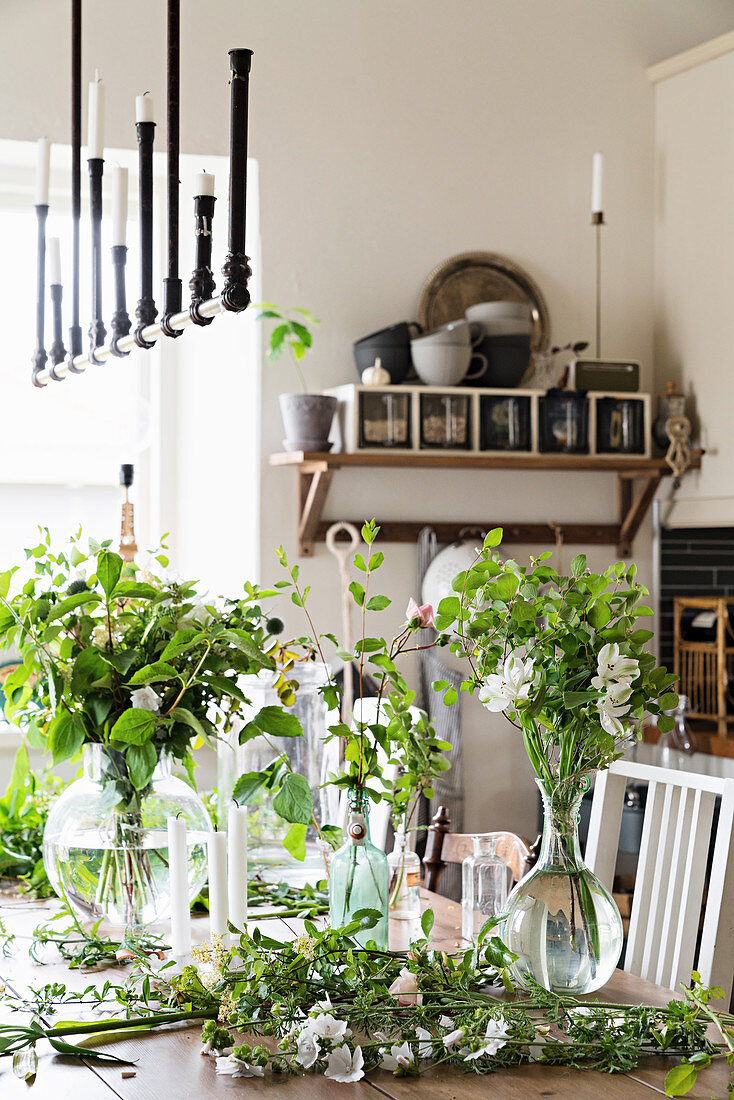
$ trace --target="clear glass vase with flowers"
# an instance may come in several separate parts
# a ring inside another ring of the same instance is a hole
[[[44,835],[44,859],[50,880],[81,919],[106,923],[129,932],[164,916],[169,906],[166,815],[183,812],[189,826],[190,891],[194,897],[207,877],[203,837],[211,821],[193,786],[193,744],[217,739],[217,726],[242,699],[238,675],[274,667],[275,640],[266,633],[257,589],[246,585],[243,598],[205,603],[197,596],[195,583],[165,576],[168,560],[162,551],[154,555],[150,571],[125,562],[105,544],[77,537],[60,552],[53,551],[48,531],[42,531],[39,544],[27,551],[27,567],[0,573],[0,645],[19,651],[23,661],[5,682],[6,717],[26,731],[30,745],[50,751],[54,765],[84,757],[84,775],[67,789],[51,809]],[[176,761],[189,773],[187,782],[170,774]]]
[[[618,960],[622,944],[621,920],[613,899],[582,861],[578,839],[579,808],[593,774],[617,759],[638,734],[644,713],[656,714],[661,730],[672,720],[663,714],[677,699],[669,690],[675,679],[645,648],[653,633],[637,622],[653,613],[643,602],[648,591],[636,581],[636,566],[619,561],[599,574],[589,569],[584,554],[573,559],[570,576],[560,576],[549,564],[550,553],[531,559],[529,567],[498,557],[502,529],[490,531],[473,565],[453,580],[454,593],[439,604],[436,627],[445,631],[452,649],[466,658],[472,670],[462,689],[476,694],[488,711],[503,715],[519,730],[543,799],[545,821],[542,850],[536,867],[518,884],[509,899],[503,926],[504,943],[519,957],[512,967],[519,982],[531,979],[556,992],[584,993],[606,983]]]

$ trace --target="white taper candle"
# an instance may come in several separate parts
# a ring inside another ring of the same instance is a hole
[[[167,818],[171,911],[171,943],[172,955],[180,957],[187,956],[191,948],[191,936],[188,867],[187,834],[185,819],[181,816]]]
[[[227,931],[227,836],[225,832],[214,830],[209,833],[208,844],[208,881],[210,924],[210,935],[224,936]]]
[[[214,196],[214,190],[215,178],[213,174],[202,171],[196,175],[194,191],[194,196]]]
[[[50,155],[51,144],[49,138],[38,138],[37,147],[37,161],[36,184],[35,205],[48,205],[49,199]]]
[[[112,171],[112,246],[126,245],[126,234],[128,199],[128,169],[120,166],[115,166]]]
[[[147,122],[155,122],[154,113],[154,98],[147,93],[136,97],[136,123]]]
[[[603,212],[603,155],[600,151],[593,154],[592,167],[592,187],[591,208],[592,214]]]
[[[99,76],[99,72],[95,70],[95,79],[89,83],[88,117],[88,133],[87,137],[88,159],[102,159],[104,155],[104,85]]]
[[[228,810],[228,889],[229,921],[239,930],[245,929],[248,914],[247,905],[247,808],[232,804]]]
[[[57,237],[49,237],[47,243],[47,251],[48,281],[49,285],[61,285],[62,281],[61,272],[60,239]]]

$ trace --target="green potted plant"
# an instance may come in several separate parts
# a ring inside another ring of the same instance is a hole
[[[278,360],[287,349],[290,355],[301,386],[301,392],[282,393],[279,398],[285,433],[283,444],[286,451],[299,451],[322,452],[330,450],[329,435],[338,400],[332,396],[309,393],[305,378],[300,365],[313,343],[312,329],[319,323],[309,310],[302,308],[286,310],[271,303],[262,303],[257,319],[275,322],[269,337],[267,356],[270,363]]]

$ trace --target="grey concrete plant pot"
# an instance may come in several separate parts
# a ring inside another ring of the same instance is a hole
[[[284,447],[286,451],[301,451],[322,452],[330,450],[332,445],[328,438],[337,404],[337,399],[333,396],[297,393],[280,394],[279,399],[285,432]]]

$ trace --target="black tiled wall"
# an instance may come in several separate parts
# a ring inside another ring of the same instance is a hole
[[[675,596],[718,595],[734,597],[734,528],[722,528],[662,529],[661,537],[660,613],[657,626],[660,637],[660,661],[673,671],[673,600]]]

